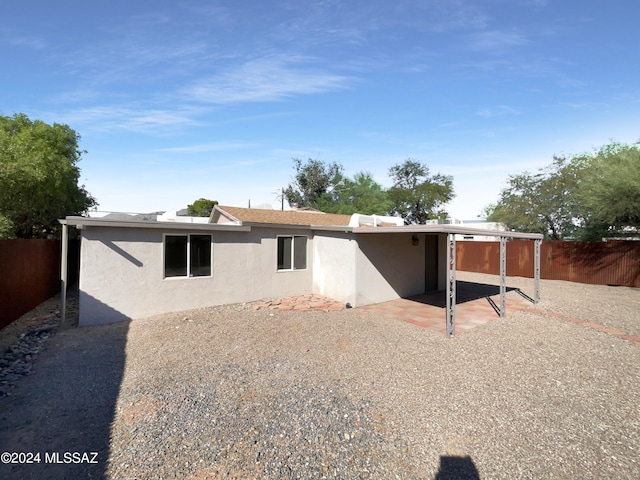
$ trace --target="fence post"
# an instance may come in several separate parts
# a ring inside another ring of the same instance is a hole
[[[506,317],[506,245],[507,241],[506,237],[502,236],[500,238],[500,317]]]
[[[456,296],[456,245],[455,234],[448,233],[447,238],[447,271],[446,294],[446,331],[447,337],[453,337],[455,333],[455,318]]]
[[[67,267],[68,245],[68,228],[66,221],[62,225],[62,239],[61,246],[62,244],[61,263],[61,309],[60,307],[61,315],[61,325],[65,325],[66,321],[66,313],[67,281]]]
[[[540,263],[541,247],[541,239],[535,239],[534,242],[534,304],[539,303],[540,299],[540,269],[541,261]]]

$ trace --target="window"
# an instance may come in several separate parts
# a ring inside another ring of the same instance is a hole
[[[307,269],[307,236],[279,236],[277,239],[277,270],[290,270]]]
[[[211,235],[165,235],[164,240],[164,277],[199,277],[211,275]]]

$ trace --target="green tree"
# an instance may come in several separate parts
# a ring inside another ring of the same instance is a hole
[[[12,117],[0,116],[0,216],[4,218],[1,229],[5,237],[32,238],[41,238],[59,234],[59,219],[69,215],[81,215],[98,205],[96,201],[78,182],[80,171],[77,165],[84,152],[79,150],[78,144],[80,136],[68,126],[56,123],[50,125],[38,120],[32,122],[25,114],[17,114]]]
[[[600,240],[604,237],[637,232],[640,227],[640,151],[637,146],[620,144],[615,142],[595,152],[567,157],[554,157],[552,164],[534,174],[526,172],[508,177],[508,187],[502,190],[500,197],[487,218],[490,221],[502,222],[510,229],[544,234],[549,239]]]
[[[391,204],[387,196],[387,192],[383,189],[381,185],[374,181],[369,172],[357,172],[352,179],[345,177],[333,188],[332,193],[321,196],[317,203],[318,209],[324,212],[346,214],[360,213],[369,215],[373,214],[386,215],[390,208]]]
[[[627,234],[636,235],[640,230],[640,148],[636,145],[629,145],[613,142],[599,150],[595,155],[576,158],[584,167],[580,187],[577,192],[577,201],[581,204],[586,220],[582,238],[590,240],[597,240],[607,236],[623,236]]]
[[[213,209],[218,203],[218,201],[201,198],[193,202],[193,204],[187,206],[189,216],[209,217]]]
[[[557,240],[575,236],[577,230],[583,226],[584,220],[580,205],[574,194],[579,183],[582,168],[578,162],[562,157],[555,157],[551,165],[534,174],[528,172],[508,177],[508,187],[502,190],[499,200],[486,220],[504,223],[510,230],[544,234],[546,238]]]
[[[389,174],[393,181],[393,185],[388,191],[388,196],[391,203],[390,214],[400,214],[406,224],[424,224],[428,219],[439,218],[446,215],[443,209],[445,204],[455,196],[453,190],[453,177],[438,173],[431,176],[427,166],[408,158],[404,163],[390,167]]]
[[[317,208],[319,199],[323,196],[332,192],[334,188],[342,179],[343,167],[335,162],[328,164],[319,160],[309,159],[305,164],[299,159],[293,159],[295,171],[296,171],[292,182],[284,190],[284,196],[290,205],[296,204],[300,207],[308,207]]]

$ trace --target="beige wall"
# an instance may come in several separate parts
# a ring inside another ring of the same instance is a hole
[[[308,230],[293,230],[287,231],[256,227],[250,232],[213,232],[212,261],[212,276],[192,278],[163,278],[163,231],[154,229],[87,227],[82,232],[80,296],[80,325],[88,325],[149,316],[162,313],[297,294],[312,293],[313,242]],[[276,264],[277,248],[276,234],[290,234],[309,235],[307,270],[277,272]],[[189,230],[171,230],[170,234],[189,233]]]
[[[409,233],[379,234],[357,234],[358,249],[356,260],[356,298],[354,306],[361,306],[424,293],[425,289],[425,258],[424,235],[417,235],[420,240],[419,245],[414,246],[412,240],[413,234]]]
[[[320,234],[316,233],[313,242],[313,292],[346,303],[351,303],[353,307],[356,299],[356,288],[355,253],[358,246],[351,233],[323,232]]]

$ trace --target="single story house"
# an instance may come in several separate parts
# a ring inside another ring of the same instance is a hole
[[[144,317],[175,311],[309,293],[320,294],[356,307],[424,293],[435,289],[447,291],[447,325],[451,324],[451,335],[455,318],[455,234],[501,235],[501,246],[510,237],[535,239],[538,253],[541,235],[510,232],[490,232],[454,225],[403,225],[400,218],[357,215],[340,215],[309,211],[283,211],[217,206],[206,223],[196,223],[176,216],[91,218],[71,216],[63,220],[63,251],[67,243],[67,226],[75,226],[81,232],[80,277],[80,325],[91,325]],[[63,296],[66,291],[66,268],[63,264]],[[536,300],[538,295],[539,270],[536,279]]]

